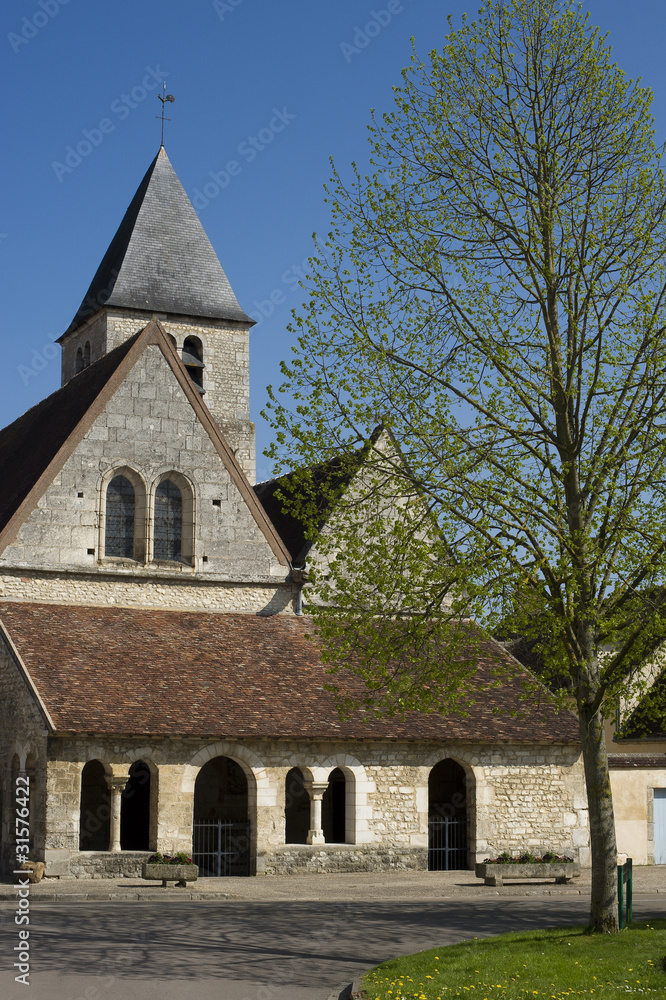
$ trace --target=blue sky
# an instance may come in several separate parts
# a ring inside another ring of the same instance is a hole
[[[0,427],[5,425],[59,386],[59,350],[51,342],[66,329],[132,196],[159,145],[159,104],[153,84],[164,79],[175,98],[164,140],[170,159],[194,203],[243,308],[260,320],[251,333],[253,419],[257,422],[259,479],[272,475],[270,463],[260,455],[272,432],[260,419],[267,383],[280,384],[279,363],[290,352],[289,309],[298,305],[297,269],[311,252],[313,231],[326,232],[329,218],[322,188],[330,173],[329,155],[342,169],[354,159],[363,166],[367,155],[366,128],[372,107],[381,112],[392,105],[391,89],[410,57],[412,35],[419,54],[442,45],[450,13],[457,25],[464,10],[473,15],[479,4],[452,0],[288,0],[193,0],[189,3],[148,0],[19,0],[2,5],[0,34],[4,149],[1,166],[0,258],[3,362],[0,372]],[[586,0],[593,22],[609,33],[615,59],[627,74],[654,88],[658,141],[666,135],[665,63],[666,3],[662,0]],[[76,163],[66,151],[86,140],[91,152]],[[223,172],[230,159],[240,163],[240,172],[226,179]],[[278,109],[283,130],[267,133]]]

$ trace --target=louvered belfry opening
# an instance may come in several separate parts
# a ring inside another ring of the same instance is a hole
[[[203,362],[203,350],[201,342],[198,338],[190,336],[186,338],[183,345],[182,358],[184,364],[190,377],[201,394],[204,394],[203,383],[203,370],[205,366]]]

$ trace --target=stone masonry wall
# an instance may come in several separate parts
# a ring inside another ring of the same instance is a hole
[[[109,352],[145,327],[153,318],[157,318],[175,341],[180,356],[186,337],[195,336],[202,342],[204,367],[203,374],[204,401],[222,430],[250,482],[254,484],[256,458],[254,426],[250,420],[249,329],[246,324],[126,310],[103,308],[88,324],[71,334],[63,344],[62,371],[63,384],[75,374],[76,349],[90,339],[93,361]]]
[[[62,342],[61,369],[61,384],[63,385],[76,375],[76,355],[79,348],[84,351],[86,342],[91,343],[90,360],[92,364],[107,353],[107,318],[104,310],[95,314],[84,326],[80,327]]]
[[[18,771],[27,772],[30,779],[30,821],[31,857],[42,860],[45,842],[45,815],[47,736],[45,722],[9,649],[0,641],[0,872],[4,877],[15,865],[15,779]]]
[[[0,558],[0,568],[61,569],[89,570],[99,566],[104,540],[102,529],[106,483],[116,471],[128,466],[143,485],[148,501],[145,535],[148,552],[150,547],[152,498],[160,477],[170,472],[180,473],[190,482],[194,496],[192,565],[172,564],[173,573],[197,578],[262,583],[285,578],[289,569],[277,559],[182,390],[159,347],[149,346],[52,482]],[[141,571],[143,564],[125,561],[124,568]]]
[[[271,585],[249,584],[244,586],[199,579],[183,580],[182,575],[156,571],[100,571],[85,573],[68,573],[29,571],[21,570],[0,572],[0,599],[20,602],[69,604],[102,607],[112,605],[124,607],[233,612],[255,614],[293,613],[294,586],[290,584]]]
[[[199,769],[215,756],[230,756],[242,767],[248,782],[248,812],[252,827],[252,851],[257,872],[369,870],[426,866],[428,838],[428,777],[433,766],[445,757],[454,757],[468,774],[469,864],[506,849],[513,852],[544,847],[575,856],[585,865],[589,863],[587,821],[582,764],[577,746],[446,745],[368,742],[224,741],[212,742],[172,739],[134,741],[106,738],[93,741],[64,737],[50,739],[49,774],[59,798],[50,801],[46,859],[68,867],[71,874],[86,872],[86,855],[77,851],[79,801],[75,775],[86,760],[99,759],[116,774],[125,774],[133,760],[144,759],[158,777],[159,794],[155,848],[162,851],[191,850],[194,786]],[[332,769],[340,767],[346,776],[347,845],[285,845],[285,780],[290,767],[300,766],[306,780],[325,783]]]

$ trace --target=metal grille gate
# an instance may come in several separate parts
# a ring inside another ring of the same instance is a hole
[[[428,821],[429,840],[428,857],[428,871],[443,871],[464,870],[468,869],[468,827],[467,820],[447,817],[439,817]]]
[[[199,874],[203,877],[246,876],[250,875],[250,822],[214,820],[195,820],[193,834],[193,860],[199,867]]]

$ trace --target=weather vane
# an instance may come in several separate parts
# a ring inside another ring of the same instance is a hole
[[[166,102],[172,103],[176,100],[172,94],[166,94],[166,83],[163,83],[163,95],[157,95],[162,104],[162,111],[161,116],[156,116],[156,118],[161,118],[161,146],[164,146],[164,121],[170,121],[171,119],[165,117],[165,106]]]

